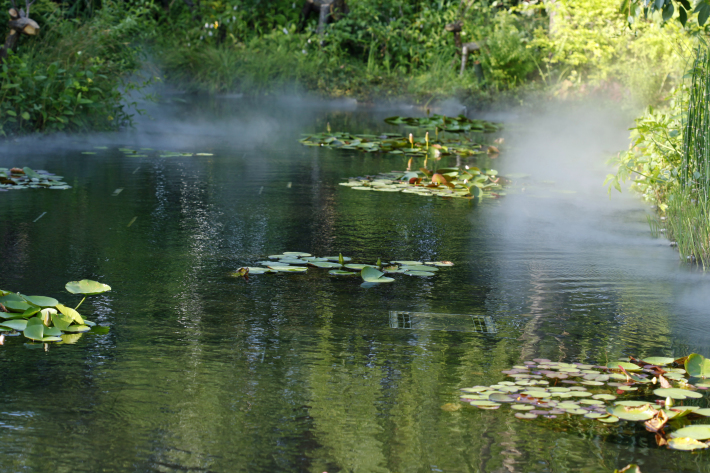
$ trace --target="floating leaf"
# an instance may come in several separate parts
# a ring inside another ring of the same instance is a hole
[[[697,424],[682,428],[678,430],[671,432],[670,436],[673,438],[689,438],[697,440],[703,440],[710,439],[710,425],[702,424]]]
[[[34,306],[43,308],[48,307],[55,307],[59,302],[55,299],[50,297],[38,296],[23,296],[24,299],[30,304]]]
[[[706,378],[710,377],[710,359],[707,359],[701,355],[697,354],[690,354],[687,358],[684,365],[687,372],[690,376],[695,377]]]
[[[320,268],[339,268],[341,265],[337,263],[327,262],[309,262],[308,265]]]
[[[621,368],[619,367],[623,368],[628,371],[641,371],[640,367],[634,364],[626,362],[611,362],[606,365],[606,366],[611,369],[618,370]]]
[[[69,317],[79,324],[83,324],[84,321],[80,314],[73,308],[67,307],[61,304],[57,304],[56,308],[64,315]]]
[[[651,419],[656,414],[656,410],[651,407],[649,403],[641,406],[630,406],[616,405],[607,407],[607,412],[623,420],[636,421],[645,421]]]
[[[332,270],[328,272],[330,273],[329,274],[337,276],[351,276],[356,275],[359,273],[346,271],[340,270]]]
[[[691,438],[686,437],[682,438],[671,438],[668,442],[668,448],[676,450],[688,451],[708,448],[707,444]]]
[[[392,282],[395,280],[392,278],[385,277],[383,273],[372,267],[366,267],[361,270],[361,276],[364,281],[368,283],[387,283]],[[349,267],[349,265],[345,267]]]
[[[647,358],[644,358],[643,361],[650,364],[660,366],[664,366],[673,363],[674,359],[673,358],[665,357],[651,357]]]
[[[654,394],[660,397],[669,397],[673,399],[680,400],[691,398],[700,398],[704,396],[700,393],[683,389],[673,388],[662,388],[654,390]]]
[[[27,320],[21,319],[16,319],[14,320],[7,320],[0,323],[0,326],[4,327],[18,331],[24,331],[28,323]]]
[[[96,281],[84,279],[84,280],[68,282],[65,287],[67,291],[74,294],[95,295],[110,291],[111,287],[105,284]]]

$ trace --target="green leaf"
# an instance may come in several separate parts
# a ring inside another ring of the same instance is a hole
[[[640,367],[634,364],[626,362],[609,362],[607,365],[608,368],[618,370],[620,366],[624,368],[626,370],[631,372],[632,371],[641,371]]]
[[[687,426],[671,433],[670,436],[673,438],[690,438],[696,440],[701,440],[710,439],[710,425],[704,424],[697,424],[695,425]]]
[[[686,360],[684,366],[688,374],[692,377],[697,377],[706,378],[710,377],[710,359],[707,359],[701,355],[697,354],[690,354]]]
[[[16,319],[12,320],[7,320],[0,323],[0,326],[8,328],[19,331],[24,331],[28,324],[28,321],[23,319]]]
[[[95,295],[110,291],[111,287],[105,284],[96,281],[84,279],[84,280],[68,282],[65,287],[67,291],[74,294]]]
[[[36,307],[45,308],[51,307],[55,307],[59,303],[56,299],[48,297],[40,296],[23,296],[24,299],[30,304]]]
[[[44,332],[45,326],[42,324],[36,324],[30,325],[28,324],[23,333],[27,338],[38,341],[42,341],[44,337]]]
[[[372,267],[367,266],[361,270],[361,276],[364,281],[368,283],[389,283],[395,280],[392,278],[384,277],[384,273],[383,273]]]
[[[674,7],[673,3],[669,0],[665,5],[663,8],[662,15],[663,20],[666,21],[670,20],[672,18],[674,11]]]
[[[648,403],[640,406],[625,406],[621,405],[609,406],[606,408],[607,412],[623,420],[636,421],[645,421],[650,419],[655,416],[656,411]]]
[[[668,441],[668,448],[676,450],[689,451],[699,449],[703,449],[708,448],[707,444],[691,438],[684,437],[682,438],[673,438]]]
[[[698,11],[698,25],[703,26],[710,15],[710,6],[706,3],[700,2],[696,8],[696,11]]]
[[[688,390],[676,388],[662,388],[654,390],[654,394],[660,397],[669,397],[673,399],[680,400],[691,398],[701,398],[704,396],[700,393]]]
[[[686,9],[681,6],[679,6],[679,20],[683,27],[685,27],[687,22],[688,17]]]
[[[70,332],[83,332],[88,331],[92,328],[86,325],[72,325],[68,327],[63,331]]]
[[[84,321],[80,314],[73,308],[67,307],[61,304],[57,304],[56,308],[64,315],[69,317],[79,324],[83,324]]]
[[[59,313],[61,314],[53,314],[52,319],[53,325],[60,330],[65,331],[73,322],[73,318],[69,316]]]

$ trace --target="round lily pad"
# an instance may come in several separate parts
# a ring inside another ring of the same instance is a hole
[[[662,388],[654,390],[654,394],[660,397],[669,397],[673,399],[680,400],[691,398],[702,398],[703,394],[692,391],[683,389],[673,388]]]
[[[454,263],[447,261],[440,261],[436,262],[427,262],[423,263],[426,265],[430,265],[440,267],[449,267],[454,266]]]
[[[537,415],[535,414],[520,412],[515,414],[515,417],[519,419],[530,420],[537,418]]]
[[[431,272],[423,271],[400,271],[410,276],[428,277],[435,276],[435,273]]]
[[[697,424],[695,425],[691,425],[672,432],[671,432],[670,436],[673,438],[681,438],[685,437],[697,440],[703,440],[710,439],[710,425],[704,424]]]
[[[665,357],[650,357],[648,358],[644,358],[643,361],[650,364],[660,366],[664,366],[669,364],[673,362],[674,360],[673,358]]]
[[[610,416],[601,418],[598,418],[597,420],[604,423],[608,423],[610,424],[619,422],[620,419],[617,416],[611,415]]]
[[[296,266],[288,266],[270,265],[269,268],[275,271],[280,272],[290,272],[299,273],[306,272],[307,268],[306,267]]]
[[[361,270],[361,276],[363,280],[367,283],[389,283],[395,280],[392,278],[385,277],[383,273],[372,267],[367,266]]]
[[[44,308],[47,307],[55,307],[59,302],[55,299],[50,297],[40,296],[23,296],[26,301],[35,306]]]
[[[485,407],[500,406],[500,404],[495,402],[484,400],[474,400],[470,402],[471,405],[479,407]]]
[[[701,409],[698,409],[694,411],[694,414],[696,414],[707,417],[710,417],[710,408],[705,408]]]
[[[262,274],[275,272],[273,270],[265,268],[257,267],[249,267],[249,273],[247,273],[251,276],[252,275]]]
[[[523,411],[527,411],[535,409],[534,408],[534,406],[527,404],[515,404],[511,406],[511,409]]]
[[[609,394],[596,394],[592,396],[593,399],[597,399],[601,400],[610,401],[617,399],[617,397],[613,395]]]
[[[67,291],[74,294],[95,295],[110,291],[111,287],[105,284],[92,280],[84,279],[84,280],[68,282],[65,287]]]
[[[641,371],[640,367],[632,363],[624,362],[618,361],[620,362],[611,362],[606,365],[609,369],[619,370],[621,366],[622,367],[627,371],[631,372],[632,371]]]
[[[344,267],[348,269],[360,271],[365,268],[368,267],[373,267],[374,269],[374,265],[360,264],[348,264],[344,266]]]
[[[309,253],[297,252],[285,252],[282,254],[286,256],[301,257],[308,257],[313,256]]]
[[[623,420],[636,421],[645,421],[651,419],[655,414],[655,410],[648,404],[640,406],[628,406],[616,405],[607,407],[607,412]]]
[[[528,390],[530,391],[525,391],[521,393],[524,394],[530,397],[541,398],[546,398],[551,396],[552,394],[548,392],[542,391],[538,391]]]
[[[476,393],[486,391],[490,389],[489,387],[483,386],[475,386],[477,387],[463,388],[462,387],[461,391],[469,393]]]
[[[419,261],[391,261],[392,264],[397,264],[410,266],[414,266],[423,265],[423,263]]]
[[[320,268],[339,268],[341,265],[337,263],[329,262],[308,262],[308,265]]]
[[[514,398],[501,393],[493,393],[488,398],[490,401],[506,403],[512,402],[515,400]]]

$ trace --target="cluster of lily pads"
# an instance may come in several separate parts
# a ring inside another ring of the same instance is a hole
[[[74,309],[64,305],[54,298],[43,296],[28,296],[18,293],[0,290],[0,338],[4,339],[5,334],[9,331],[9,335],[22,333],[25,337],[34,341],[74,343],[79,337],[81,333],[89,331],[101,334],[108,333],[108,327],[98,326],[93,322],[84,318],[77,310],[87,296],[100,294],[111,290],[111,286],[95,281],[87,280],[68,282],[65,287],[68,292],[85,296]]]
[[[402,125],[428,128],[432,129],[437,128],[443,131],[455,133],[470,132],[493,133],[501,130],[502,126],[500,124],[484,120],[476,119],[470,119],[462,115],[455,117],[449,117],[442,115],[435,114],[425,117],[407,117],[395,116],[386,118],[384,121],[389,124],[396,125]]]
[[[28,167],[20,168],[15,167],[11,168],[0,168],[0,191],[6,191],[12,189],[41,188],[47,188],[55,190],[65,190],[72,187],[62,180],[63,176],[56,175],[44,170],[34,170]]]
[[[180,152],[161,150],[156,150],[152,148],[142,148],[138,149],[126,148],[118,148],[118,150],[128,157],[157,157],[166,158],[181,157],[204,156],[213,156],[213,153],[200,153]],[[94,149],[99,151],[83,151],[82,154],[89,155],[96,155],[100,151],[109,150],[110,148],[106,146],[95,146]]]
[[[316,257],[308,253],[298,252],[285,252],[281,254],[268,256],[269,260],[259,261],[255,263],[263,266],[249,266],[241,268],[231,275],[238,277],[243,277],[248,280],[249,276],[270,273],[305,273],[309,268],[329,269],[328,274],[337,277],[360,276],[366,285],[393,282],[393,278],[387,277],[386,274],[405,274],[410,276],[429,277],[434,276],[440,267],[451,267],[454,263],[447,261],[426,262],[414,261],[392,261],[388,264],[384,263],[379,259],[373,264],[353,263],[351,257],[335,256]]]
[[[678,450],[707,449],[710,445],[710,424],[692,424],[693,420],[710,417],[710,409],[689,403],[693,401],[707,400],[706,393],[710,386],[710,361],[698,353],[680,359],[653,357],[641,360],[630,357],[628,362],[611,362],[603,366],[578,363],[554,362],[548,359],[533,359],[503,372],[513,381],[502,381],[490,386],[476,386],[462,389],[461,400],[481,409],[494,410],[509,404],[511,413],[520,419],[552,419],[568,416],[580,416],[605,424],[613,424],[622,421],[643,422],[645,429],[655,434],[657,443]]]
[[[307,146],[318,146],[349,150],[356,150],[371,153],[385,153],[424,157],[458,156],[464,157],[487,153],[497,155],[499,151],[495,146],[489,146],[484,149],[482,145],[466,137],[460,137],[456,139],[437,137],[430,142],[428,131],[423,138],[415,138],[411,133],[408,137],[397,133],[384,133],[380,135],[364,134],[353,134],[345,132],[328,132],[324,133],[308,134],[298,141]]]
[[[424,196],[437,196],[445,198],[462,198],[469,199],[487,197],[496,198],[506,194],[501,189],[509,182],[506,178],[500,177],[495,169],[482,169],[467,166],[466,168],[449,167],[439,169],[435,172],[422,167],[419,171],[408,171],[384,173],[372,176],[349,178],[348,182],[339,183],[356,190],[409,193]]]

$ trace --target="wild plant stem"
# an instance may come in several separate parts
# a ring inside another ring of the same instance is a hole
[[[82,300],[80,302],[75,308],[74,310],[77,310],[82,303],[83,303],[86,298],[86,296],[84,296]]]

